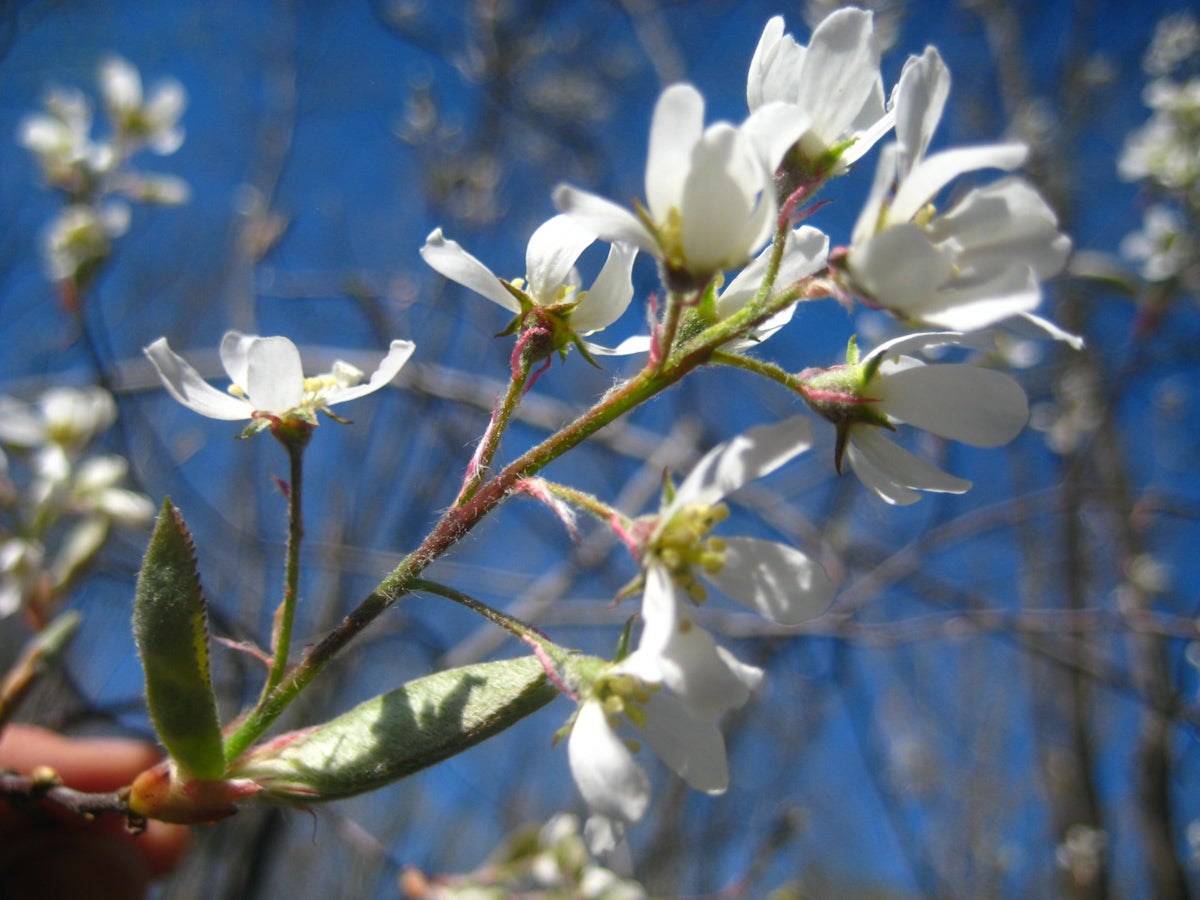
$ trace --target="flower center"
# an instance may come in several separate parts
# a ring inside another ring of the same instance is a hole
[[[645,705],[655,691],[659,689],[659,685],[650,685],[635,676],[627,674],[606,674],[595,683],[593,697],[600,704],[610,726],[615,730],[619,718],[623,716],[640,728],[646,727],[646,718]],[[635,753],[639,748],[635,745],[630,747]]]
[[[709,574],[716,574],[723,568],[726,543],[722,538],[710,536],[710,531],[729,517],[729,509],[723,502],[711,505],[691,504],[677,511],[665,525],[648,550],[669,572],[674,581],[684,590],[692,601],[699,604],[707,600],[707,591],[696,575],[697,569]]]

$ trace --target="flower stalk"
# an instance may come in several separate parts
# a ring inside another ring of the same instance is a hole
[[[272,648],[272,661],[261,697],[265,698],[280,683],[287,669],[298,594],[300,566],[300,550],[304,532],[302,504],[303,476],[303,455],[312,433],[312,426],[300,421],[287,421],[271,429],[285,448],[289,456],[288,513],[288,535],[286,551],[284,595],[276,612]]]

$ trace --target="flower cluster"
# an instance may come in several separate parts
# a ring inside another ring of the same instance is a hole
[[[126,459],[113,454],[87,455],[90,447],[116,420],[116,407],[111,395],[99,388],[83,389],[60,387],[45,391],[33,405],[9,396],[0,396],[0,510],[0,617],[24,609],[36,623],[43,623],[63,595],[103,545],[112,526],[146,527],[156,510],[148,497],[122,486],[129,472]]]
[[[164,156],[175,152],[185,139],[179,121],[187,101],[182,85],[173,80],[162,81],[145,97],[139,72],[126,60],[112,56],[101,64],[98,79],[111,134],[102,140],[92,137],[93,111],[90,101],[76,89],[53,88],[45,99],[45,111],[27,116],[19,126],[18,141],[36,157],[47,185],[62,191],[68,204],[46,230],[44,250],[49,274],[57,282],[73,282],[81,288],[110,253],[112,240],[126,231],[130,216],[128,201],[175,205],[188,200],[188,185],[177,177],[133,171],[128,165],[132,156],[145,148]]]
[[[572,186],[559,185],[553,198],[559,212],[532,233],[522,276],[507,281],[436,228],[420,251],[432,270],[496,303],[514,317],[502,334],[516,336],[511,380],[468,467],[468,476],[444,523],[404,564],[410,581],[503,499],[523,492],[545,501],[572,523],[567,504],[597,514],[620,535],[639,570],[626,594],[641,592],[640,633],[627,630],[613,661],[549,651],[550,640],[493,609],[486,615],[535,646],[549,679],[578,702],[569,725],[569,766],[591,813],[583,832],[592,851],[611,850],[650,804],[649,777],[636,758],[642,741],[695,789],[720,794],[731,780],[719,719],[747,702],[765,674],[718,643],[699,611],[712,589],[782,627],[822,614],[834,600],[834,584],[818,562],[793,546],[760,538],[719,536],[729,494],[791,462],[813,444],[809,415],[758,426],[706,453],[677,488],[667,482],[658,512],[631,520],[583,493],[532,476],[578,442],[703,364],[736,366],[787,387],[835,430],[835,468],[846,462],[869,489],[889,504],[912,504],[924,491],[963,493],[971,483],[941,470],[885,437],[903,423],[978,447],[997,447],[1015,438],[1029,417],[1025,393],[1010,375],[964,362],[927,362],[917,356],[937,348],[985,345],[992,326],[1029,323],[1055,339],[1073,338],[1036,314],[1044,281],[1062,270],[1072,246],[1033,184],[1013,174],[963,192],[942,211],[938,195],[962,177],[985,169],[1016,170],[1028,148],[1010,143],[928,152],[949,95],[950,75],[933,47],[908,60],[893,91],[885,93],[872,13],[844,8],[824,19],[805,46],[786,33],[782,18],[768,21],[750,63],[745,121],[705,124],[705,97],[690,83],[666,87],[653,108],[642,201],[631,209]],[[341,362],[325,375],[305,379],[297,348],[287,339],[229,333],[221,344],[221,360],[233,386],[219,392],[160,338],[145,350],[171,396],[203,416],[252,421],[245,434],[268,428],[285,442],[309,436],[318,411],[380,388],[394,378],[414,348],[396,340],[371,378]],[[531,367],[573,347],[590,360],[593,353],[649,351],[645,368],[604,395],[592,409],[497,474],[489,470],[511,416],[532,383]],[[788,325],[798,304],[823,297],[852,303],[854,296],[898,321],[944,329],[897,336],[861,357],[853,338],[843,365],[791,373],[746,353]],[[816,210],[813,198],[828,180],[844,176],[893,128],[896,139],[882,148],[872,188],[847,245],[830,250],[830,238],[802,220]],[[650,332],[608,350],[583,340],[619,320],[634,297],[632,273],[638,251],[656,260],[666,296],[647,302]],[[598,239],[610,243],[607,259],[586,292],[575,265]],[[423,580],[421,588],[478,610],[483,603]],[[283,674],[287,640],[271,669]]]
[[[1158,199],[1145,210],[1141,229],[1126,236],[1119,249],[1122,255],[1138,264],[1139,275],[1147,282],[1159,285],[1177,283],[1187,292],[1200,289],[1200,249],[1194,237],[1194,221],[1200,210],[1200,74],[1181,80],[1173,73],[1190,61],[1194,65],[1200,45],[1200,25],[1194,16],[1184,13],[1161,20],[1142,68],[1153,77],[1143,92],[1144,103],[1153,111],[1149,121],[1128,136],[1118,162],[1118,174],[1127,181],[1144,181]]]
[[[590,846],[598,852],[612,848],[627,825],[640,819],[649,801],[649,781],[616,729],[624,722],[635,728],[660,758],[695,788],[709,793],[722,793],[730,783],[724,744],[717,722],[722,714],[745,703],[762,678],[762,670],[739,661],[696,621],[694,610],[708,599],[702,579],[758,614],[784,625],[795,625],[823,612],[833,600],[834,587],[823,569],[806,554],[783,543],[748,537],[716,538],[710,532],[730,514],[722,500],[747,482],[765,476],[808,449],[812,441],[807,420],[798,418],[756,428],[710,451],[670,495],[659,512],[620,530],[643,570],[642,632],[636,649],[592,679],[586,687],[570,733],[569,756],[572,772],[593,813],[585,827]]]

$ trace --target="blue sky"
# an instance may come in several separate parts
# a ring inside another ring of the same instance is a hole
[[[656,5],[637,23],[611,3],[552,4],[537,23],[499,23],[511,46],[496,49],[463,4],[158,3],[27,3],[6,7],[0,61],[0,134],[12,135],[50,83],[76,86],[95,97],[95,64],[111,51],[137,64],[148,84],[169,74],[188,88],[187,143],[170,158],[139,157],[141,167],[185,177],[193,199],[182,209],[139,210],[85,309],[86,338],[58,305],[38,258],[38,236],[58,206],[15,141],[0,153],[0,200],[9,224],[0,238],[0,377],[7,391],[26,394],[50,380],[91,381],[97,358],[120,389],[124,428],[112,441],[130,454],[144,491],[174,497],[195,531],[216,628],[228,637],[265,639],[279,579],[285,521],[268,475],[284,473],[282,453],[268,439],[235,443],[232,429],[181,410],[159,391],[139,349],[157,336],[208,364],[226,328],[286,334],[309,349],[379,351],[395,336],[416,340],[424,388],[390,392],[353,411],[354,427],[321,426],[310,457],[310,554],[301,631],[313,640],[416,543],[452,494],[488,408],[446,399],[455,374],[485,396],[506,377],[505,314],[432,276],[416,252],[437,225],[504,276],[520,275],[526,239],[552,213],[550,190],[565,179],[623,200],[640,194],[649,110],[663,78],[689,78],[707,95],[711,118],[744,116],[744,74],[760,31],[777,4],[702,2]],[[1061,604],[1059,495],[1067,464],[1032,430],[1006,451],[947,450],[946,464],[978,481],[965,499],[929,499],[909,510],[888,509],[830,472],[832,437],[769,486],[782,499],[771,524],[760,524],[764,504],[742,518],[765,534],[823,538],[840,556],[848,594],[865,598],[853,619],[878,631],[739,642],[738,651],[768,668],[771,682],[731,739],[735,786],[721,799],[688,794],[668,808],[684,825],[649,823],[633,836],[634,857],[663,835],[679,836],[680,890],[709,893],[739,878],[782,818],[797,829],[755,884],[767,888],[799,875],[885,885],[903,897],[957,881],[956,852],[974,835],[998,893],[1043,893],[1056,876],[1049,813],[1037,788],[1036,694],[1023,637],[1003,632],[886,642],[887,624],[945,615],[966,602],[1012,611],[1033,579],[1045,588],[1039,607]],[[1076,114],[1079,131],[1064,136],[1065,216],[1078,248],[1114,252],[1146,197],[1114,176],[1122,136],[1145,117],[1138,60],[1159,15],[1184,4],[1013,3],[1025,63],[1013,67],[1056,122]],[[365,881],[386,895],[396,865],[471,867],[512,820],[580,806],[551,735],[571,711],[563,701],[507,735],[381,796],[352,801],[318,817],[316,840],[362,865]],[[1132,343],[1128,302],[1088,293],[1086,336],[1113,395],[1133,492],[1154,491],[1186,511],[1196,493],[1195,305],[1184,304],[1151,341]],[[634,570],[619,547],[584,562],[544,509],[513,504],[437,568],[439,577],[502,607],[532,595],[559,566],[568,586],[544,625],[565,642],[603,652],[616,637],[607,603]],[[907,54],[937,44],[956,79],[939,144],[988,141],[1004,136],[1003,94],[984,26],[956,4],[913,0],[883,69],[890,88]],[[140,538],[126,536],[77,601],[90,618],[89,649],[71,663],[86,695],[129,728],[146,728],[137,708],[141,676],[124,623]],[[421,598],[390,614],[337,675],[335,711],[451,659],[478,626],[465,614]],[[652,440],[686,416],[705,448],[753,423],[800,411],[796,401],[734,372],[708,372],[634,415],[634,436]],[[1110,819],[1117,894],[1145,896],[1140,867],[1121,844],[1129,818],[1130,748],[1139,708],[1122,689],[1100,686],[1093,693],[1099,783]],[[879,325],[828,302],[809,308],[770,349],[789,370],[836,363],[850,333]],[[1193,616],[1194,517],[1185,512],[1149,524],[1144,539],[1174,574],[1163,610]],[[573,356],[539,383],[533,409],[551,417],[607,389],[624,364],[594,371]],[[610,499],[644,469],[636,455],[596,448],[550,472]],[[872,155],[813,221],[843,243],[869,185]],[[222,650],[216,657],[226,716],[257,690],[253,666]],[[1180,836],[1194,809],[1194,733],[1180,729],[1174,782]],[[1062,350],[1040,346],[1041,364],[1020,374],[1035,404],[1054,404]],[[1080,60],[1112,74],[1089,101],[1062,89],[1063,68]],[[358,856],[339,823],[354,820],[379,840],[385,861]],[[1088,603],[1111,611],[1120,579],[1098,565]],[[1179,640],[1166,646],[1185,701],[1196,684]],[[1103,511],[1084,510],[1099,557],[1116,527]],[[282,225],[278,241],[249,254],[247,226]],[[311,847],[311,821],[294,815],[283,839]],[[533,421],[513,428],[507,454],[545,432]],[[886,590],[872,590],[870,576],[885,563],[897,572]],[[652,265],[638,266],[639,298],[657,289]],[[1106,633],[1100,647],[1121,669],[1121,641]],[[578,99],[557,119],[551,100],[571,90]],[[631,312],[617,333],[635,333],[643,321]],[[658,796],[671,796],[671,782],[655,769]],[[800,14],[788,8],[788,26],[806,36]],[[1074,287],[1057,283],[1048,310]],[[272,870],[267,884],[284,885],[289,873]]]

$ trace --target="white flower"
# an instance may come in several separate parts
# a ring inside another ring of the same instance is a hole
[[[86,278],[96,265],[108,257],[111,251],[111,240],[122,235],[127,229],[130,218],[129,208],[124,202],[114,200],[103,204],[100,208],[87,204],[71,204],[52,220],[43,237],[43,250],[50,277],[57,282],[67,279]]]
[[[949,91],[949,74],[935,50],[931,48],[905,66],[895,95],[897,143],[884,148],[872,191],[856,223],[851,244],[843,263],[851,291],[904,319],[960,331],[980,329],[1015,316],[1027,316],[1041,300],[1039,281],[1060,272],[1070,251],[1070,240],[1058,230],[1055,216],[1031,184],[1012,176],[970,192],[942,215],[931,204],[940,190],[961,174],[988,167],[1010,170],[1025,162],[1027,147],[1014,143],[954,149],[924,157]]]
[[[60,386],[46,390],[38,399],[36,405],[31,405],[11,397],[0,395],[0,442],[15,447],[33,448],[48,444],[55,444],[76,452],[88,444],[101,432],[109,428],[116,419],[117,410],[112,396],[104,389],[94,386],[82,388]]]
[[[178,123],[188,100],[184,88],[174,79],[161,80],[148,98],[144,98],[140,74],[136,68],[120,57],[110,57],[102,62],[99,73],[100,88],[110,118],[114,127],[126,137],[147,145],[156,153],[164,156],[173,153],[183,144],[184,134]]]
[[[171,396],[192,410],[208,417],[225,420],[262,419],[265,425],[272,419],[298,419],[314,424],[316,411],[374,392],[391,382],[412,354],[415,345],[408,341],[392,341],[388,352],[368,381],[363,383],[364,373],[348,363],[336,361],[330,373],[304,378],[298,348],[286,337],[259,337],[232,331],[225,333],[220,349],[222,363],[232,382],[228,394],[213,388],[186,361],[171,350],[165,338],[160,338],[144,349]]]
[[[1167,188],[1194,191],[1200,178],[1200,77],[1194,77],[1183,85],[1168,78],[1159,78],[1149,83],[1143,93],[1144,102],[1155,112],[1145,125],[1128,136],[1118,163],[1118,171],[1121,178],[1132,181],[1148,178]]]
[[[652,633],[649,622],[638,649],[595,680],[576,714],[567,750],[572,774],[592,813],[584,830],[591,851],[602,854],[618,843],[626,826],[640,820],[649,802],[649,781],[630,747],[617,733],[623,718],[663,761],[694,788],[715,795],[728,788],[729,774],[723,738],[715,720],[726,710],[743,704],[761,680],[762,671],[737,661],[698,626],[691,629],[672,628],[669,641],[660,647],[662,634]],[[667,576],[653,574],[647,584],[647,603],[671,604],[675,589]]]
[[[1142,229],[1129,234],[1121,242],[1120,251],[1123,256],[1142,263],[1139,270],[1142,277],[1148,281],[1163,281],[1181,274],[1195,259],[1195,247],[1184,221],[1177,211],[1163,204],[1154,204],[1145,211]]]
[[[779,423],[755,428],[710,451],[696,465],[655,519],[655,524],[642,549],[648,582],[663,571],[697,603],[707,596],[698,575],[741,604],[780,624],[795,625],[824,612],[834,597],[834,587],[822,567],[798,549],[773,541],[749,537],[711,538],[709,532],[729,515],[721,500],[748,482],[768,474],[811,447],[811,432],[805,417],[794,417]],[[644,610],[649,632],[658,609],[648,608]]]
[[[776,211],[772,174],[774,166],[763,161],[749,136],[731,123],[720,122],[704,128],[704,98],[691,84],[677,84],[666,89],[659,97],[653,115],[645,177],[646,207],[638,209],[638,215],[598,196],[561,184],[554,192],[554,204],[578,223],[608,241],[627,241],[664,262],[672,289],[687,290],[702,286],[714,273],[744,264],[763,245],[773,230]]]
[[[949,439],[984,448],[999,447],[1018,435],[1028,419],[1028,403],[1022,388],[1005,373],[966,364],[928,364],[904,354],[937,346],[967,343],[969,336],[956,333],[922,333],[901,337],[880,345],[859,362],[853,361],[853,349],[847,365],[805,377],[804,397],[812,408],[838,426],[837,464],[840,472],[842,453],[861,482],[890,504],[907,505],[921,499],[917,491],[964,493],[972,482],[952,476],[889,440],[881,431],[903,422]]]
[[[629,305],[634,293],[631,277],[636,248],[627,243],[613,242],[605,264],[589,291],[582,291],[578,272],[574,268],[579,257],[596,239],[595,235],[565,215],[558,215],[545,222],[532,234],[527,248],[525,277],[507,281],[501,279],[457,243],[444,237],[440,228],[430,234],[420,252],[423,260],[443,276],[476,292],[521,318],[522,326],[552,329],[558,318],[574,336],[589,335],[615,322]],[[554,349],[564,349],[569,335],[562,334],[563,342]]]
[[[885,108],[879,45],[874,33],[872,13],[849,7],[832,13],[815,28],[807,47],[798,44],[792,36],[784,33],[784,18],[775,16],[765,26],[751,62],[747,82],[747,100],[751,114],[771,103],[784,103],[803,130],[797,148],[809,167],[823,174],[839,174],[867,152],[892,125],[894,116]]]
[[[694,570],[746,606],[775,621],[791,625],[823,612],[833,597],[833,587],[824,571],[804,554],[783,544],[750,538],[714,539],[707,534],[728,513],[721,500],[751,479],[764,476],[809,447],[811,442],[806,420],[796,418],[754,429],[707,453],[649,526],[642,547],[645,576],[642,611],[643,627],[636,650],[593,680],[577,712],[569,742],[569,759],[573,776],[592,812],[584,832],[594,853],[612,849],[627,825],[640,820],[649,802],[649,782],[632,749],[616,732],[623,718],[668,766],[696,789],[716,795],[729,787],[729,773],[723,738],[716,722],[722,714],[745,703],[762,679],[762,670],[739,661],[694,620],[691,608],[705,597]]]
[[[45,101],[46,112],[31,114],[22,119],[18,131],[17,141],[36,156],[48,183],[72,191],[84,190],[87,173],[103,171],[111,161],[110,149],[91,142],[92,106],[80,91],[55,87],[47,95]]]

